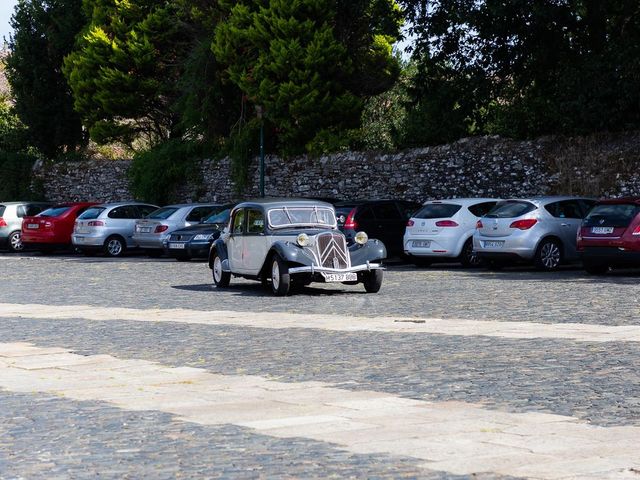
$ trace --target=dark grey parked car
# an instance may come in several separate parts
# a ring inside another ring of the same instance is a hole
[[[213,272],[213,280],[217,287],[228,287],[232,275],[261,281],[265,285],[270,285],[274,295],[287,295],[292,286],[303,286],[313,282],[340,282],[350,284],[363,283],[366,291],[372,293],[380,291],[383,275],[382,259],[386,257],[386,248],[380,240],[370,240],[363,231],[355,235],[353,245],[348,247],[344,234],[337,229],[334,206],[322,201],[286,199],[263,199],[238,204],[231,213],[230,223],[219,239],[213,243],[209,257],[209,265]]]
[[[0,248],[15,252],[23,251],[24,247],[21,238],[22,221],[24,217],[36,215],[53,204],[45,202],[2,202],[0,205]]]
[[[221,206],[202,222],[188,227],[173,231],[165,241],[164,244],[165,251],[170,256],[180,261],[187,261],[193,258],[202,258],[206,259],[208,257],[211,245],[220,235],[223,229],[228,225],[232,206],[231,204],[226,206]]]

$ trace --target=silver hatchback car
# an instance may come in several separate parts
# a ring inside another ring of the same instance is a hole
[[[21,236],[22,222],[24,217],[29,216],[34,216],[51,206],[51,203],[43,202],[2,202],[0,205],[0,248],[5,248],[13,252],[17,252],[22,251],[24,247],[22,241]]]
[[[123,255],[127,248],[131,248],[136,246],[132,238],[136,221],[148,215],[158,208],[158,206],[134,202],[95,205],[89,208],[77,218],[72,236],[72,244],[83,253],[87,255],[102,251],[108,256],[117,257]]]
[[[190,204],[181,204],[165,206],[153,212],[144,219],[136,221],[133,237],[133,240],[137,246],[145,249],[150,256],[159,256],[163,253],[164,245],[173,231],[200,223],[215,211],[220,210],[223,206],[216,204],[208,204],[192,203]]]
[[[576,236],[583,219],[595,203],[593,199],[577,197],[539,197],[524,199],[511,199],[498,202],[495,207],[479,220],[473,238],[474,250],[482,260],[486,261],[490,267],[498,267],[509,261],[522,261],[533,262],[536,267],[543,270],[555,270],[564,262],[577,260]]]

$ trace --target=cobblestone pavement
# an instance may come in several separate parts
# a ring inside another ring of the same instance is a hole
[[[0,479],[27,478],[227,478],[466,478],[472,472],[481,474],[472,478],[640,478],[640,455],[590,450],[589,435],[573,439],[582,456],[570,459],[565,448],[547,451],[549,469],[518,469],[506,452],[499,469],[474,471],[467,456],[462,467],[455,463],[455,448],[444,463],[424,463],[432,458],[410,448],[420,435],[410,429],[395,445],[366,451],[318,438],[301,427],[299,437],[277,438],[267,432],[233,424],[210,425],[184,421],[159,407],[138,412],[117,406],[99,391],[88,401],[62,395],[56,386],[16,387],[21,367],[10,366],[1,346],[26,342],[38,348],[63,348],[88,357],[154,362],[169,367],[190,367],[234,378],[258,376],[293,385],[316,381],[354,394],[366,392],[431,403],[463,418],[468,405],[488,416],[547,414],[556,421],[584,427],[602,438],[619,438],[622,445],[640,444],[640,354],[635,341],[590,342],[559,338],[495,338],[467,332],[453,334],[384,331],[338,331],[323,327],[267,329],[250,324],[262,312],[301,313],[311,318],[329,314],[342,316],[345,323],[355,316],[385,318],[390,316],[558,324],[576,323],[588,326],[640,326],[640,301],[637,272],[593,278],[574,268],[550,275],[523,268],[486,272],[444,266],[421,270],[399,264],[389,268],[380,295],[365,295],[361,286],[314,286],[284,300],[266,295],[256,283],[233,279],[230,290],[214,290],[207,265],[130,257],[122,260],[72,257],[0,256],[0,304],[51,304],[51,318],[0,315],[0,367],[0,415]],[[56,307],[74,305],[147,309],[152,309],[223,310],[247,313],[244,325],[210,325],[185,323],[179,318],[166,322],[143,322],[114,317],[103,321],[82,317],[56,318]],[[476,425],[464,432],[464,442],[473,442],[479,434],[505,433],[500,426]],[[562,428],[549,427],[545,434],[566,441]]]

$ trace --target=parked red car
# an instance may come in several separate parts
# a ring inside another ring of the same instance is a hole
[[[74,202],[72,203],[63,203],[55,205],[43,211],[36,216],[30,216],[24,217],[22,225],[22,239],[23,243],[27,249],[44,251],[51,251],[57,248],[66,248],[71,246],[71,236],[76,218],[91,206],[96,205],[96,202]]]
[[[601,200],[592,208],[584,220],[578,232],[577,241],[577,247],[586,271],[592,274],[605,274],[610,267],[640,267],[640,198],[621,198],[615,199]]]

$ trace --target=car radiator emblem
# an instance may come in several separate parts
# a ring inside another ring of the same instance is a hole
[[[319,257],[320,265],[327,268],[344,269],[350,267],[350,258],[347,252],[345,238],[340,234],[335,234],[329,233],[319,235],[318,238],[317,246]]]

